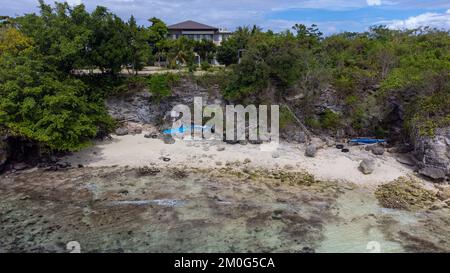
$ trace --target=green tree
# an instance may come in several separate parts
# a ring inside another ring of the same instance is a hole
[[[22,136],[40,143],[53,150],[74,151],[86,146],[100,131],[108,131],[112,125],[112,121],[106,112],[102,103],[95,101],[89,101],[85,85],[82,81],[68,77],[61,78],[54,68],[44,62],[45,58],[35,53],[24,50],[15,56],[9,53],[2,54],[0,61],[0,124],[6,127],[10,135]]]
[[[127,63],[127,58],[129,55],[127,51],[128,35],[126,25],[119,17],[108,11],[107,8],[98,6],[91,15],[91,21],[90,28],[92,32],[92,35],[88,45],[88,58],[93,66],[100,68],[103,72],[107,72],[114,75],[121,71],[123,65]]]
[[[152,48],[157,49],[158,45],[158,43],[166,39],[168,33],[168,29],[165,23],[161,20],[155,17],[153,17],[148,20],[151,24],[151,25],[148,29],[148,41]]]
[[[237,64],[239,57],[238,55],[240,50],[244,50],[247,49],[247,45],[251,37],[256,34],[261,33],[260,29],[254,26],[252,30],[248,27],[238,27],[231,37],[222,42],[220,46],[217,49],[217,60],[222,64],[226,65]]]
[[[127,48],[127,67],[131,68],[134,75],[137,75],[137,72],[140,70],[148,63],[152,53],[151,48],[147,41],[146,32],[145,28],[138,26],[134,17],[132,15],[126,25],[126,32],[128,37]]]
[[[214,57],[216,50],[216,46],[213,41],[204,39],[195,42],[194,46],[194,50],[200,57],[202,61],[210,62]]]
[[[13,19],[19,25],[19,30],[27,36],[33,39],[35,47],[43,57],[45,62],[57,66],[59,71],[66,73],[70,72],[75,68],[80,67],[85,64],[85,53],[89,39],[91,36],[91,30],[87,28],[89,15],[85,10],[84,5],[79,5],[72,8],[66,3],[56,3],[54,8],[40,0],[39,3],[40,11],[40,15],[30,14]]]
[[[178,39],[174,40],[167,40],[165,44],[165,49],[167,53],[166,56],[169,62],[169,66],[173,68],[177,68],[181,65],[185,65],[190,66],[194,64],[195,55],[194,54],[194,50],[195,42],[183,36]]]
[[[307,46],[311,48],[318,45],[319,42],[322,38],[323,33],[318,30],[317,25],[313,24],[309,27],[306,26],[302,24],[295,24],[292,28],[296,33],[297,38],[301,40],[303,45]]]
[[[23,51],[32,49],[32,40],[21,33],[21,32],[14,28],[8,27],[0,27],[0,55],[7,54],[17,55],[18,53]]]

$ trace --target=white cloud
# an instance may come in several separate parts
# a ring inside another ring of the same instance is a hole
[[[450,30],[450,9],[443,13],[433,13],[429,12],[415,16],[402,20],[394,20],[382,22],[380,23],[386,24],[389,28],[394,29],[412,29],[427,26],[441,29],[445,29]]]
[[[381,5],[381,0],[366,0],[367,4],[370,6],[377,6]]]
[[[412,8],[424,10],[422,12],[450,9],[450,1],[446,0],[316,0],[227,0],[223,1],[215,0],[67,0],[71,5],[83,2],[90,12],[98,5],[105,6],[125,20],[133,14],[139,24],[148,25],[147,19],[154,16],[162,19],[168,24],[172,24],[189,19],[219,27],[226,27],[231,30],[240,25],[257,25],[275,30],[285,29],[296,23],[316,23],[324,33],[346,30],[353,31],[360,31],[371,25],[377,24],[383,18],[373,17],[368,13],[366,20],[334,16],[330,19],[326,18],[326,12],[316,20],[310,17],[295,16],[295,11],[288,16],[279,15],[286,11],[298,9],[309,9],[331,11],[353,10],[382,5],[385,9],[397,10],[400,18],[403,10]],[[31,12],[37,12],[38,0],[0,0],[0,15],[8,15],[13,16]],[[412,24],[405,20],[383,22],[387,25]],[[43,0],[51,5],[54,1],[65,1],[63,0]],[[436,20],[437,14],[432,20]],[[439,23],[445,26],[447,23]]]
[[[66,0],[66,2],[70,5],[74,6],[75,5],[80,5],[82,2],[82,0]]]

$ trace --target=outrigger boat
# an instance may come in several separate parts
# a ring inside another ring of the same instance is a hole
[[[387,141],[383,139],[364,138],[355,138],[350,140],[349,143],[363,144],[369,144],[384,143]]]
[[[163,130],[163,133],[166,134],[175,134],[179,133],[190,132],[193,130],[194,132],[197,131],[209,130],[212,128],[209,126],[191,125],[192,126],[186,125],[182,125],[178,128],[174,128]]]

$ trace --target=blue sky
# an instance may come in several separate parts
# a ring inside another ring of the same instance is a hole
[[[151,17],[156,16],[171,24],[190,19],[219,27],[225,27],[231,30],[240,25],[256,25],[276,31],[288,29],[296,23],[311,24],[317,24],[322,31],[327,34],[345,31],[365,31],[370,25],[384,24],[392,28],[412,28],[426,25],[450,30],[450,1],[433,0],[280,0],[144,0],[67,0],[71,4],[84,3],[90,11],[97,5],[104,5],[126,20],[132,13],[140,24],[147,24],[146,20]],[[25,13],[36,12],[37,0],[0,0],[0,15],[19,15]],[[54,1],[46,0],[47,4]]]

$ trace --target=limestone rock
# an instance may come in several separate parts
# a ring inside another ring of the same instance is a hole
[[[433,167],[426,167],[419,170],[419,173],[434,180],[443,180],[446,176],[445,172],[442,169]]]
[[[443,188],[438,192],[437,196],[438,196],[440,200],[450,200],[450,187],[445,187],[447,188]]]
[[[374,171],[375,165],[375,160],[365,158],[367,159],[363,159],[359,167],[360,167],[360,171],[365,174],[370,174]]]
[[[117,128],[115,131],[116,135],[121,136],[127,135],[129,132],[127,128],[119,127],[121,128]]]
[[[308,157],[315,157],[317,153],[317,149],[315,145],[314,144],[310,144],[306,147],[305,151],[305,155]]]
[[[307,137],[305,133],[306,132],[300,131],[295,135],[294,140],[300,143],[305,143],[307,141]]]
[[[433,177],[437,177],[437,179],[442,179],[442,176],[450,176],[450,127],[436,128],[434,137],[426,136],[421,136],[417,133],[413,137],[415,153],[421,164],[422,168],[419,172],[434,179]]]
[[[415,166],[417,161],[412,155],[408,154],[400,154],[396,156],[396,160],[400,163],[410,166]]]
[[[4,138],[0,136],[0,167],[4,164],[5,164],[8,158],[8,146],[6,142],[6,141],[3,140]]]
[[[325,147],[325,145],[326,145],[324,141],[319,138],[315,137],[313,137],[310,142],[310,144],[314,145],[317,148],[315,149],[320,149]]]
[[[14,169],[15,170],[23,170],[29,167],[28,166],[26,163],[16,163],[16,165],[15,163],[13,167]]]
[[[384,149],[383,147],[379,146],[373,146],[371,150],[374,155],[383,155],[385,150]]]
[[[166,144],[173,144],[175,143],[175,139],[170,135],[165,135],[163,139],[163,142]]]

